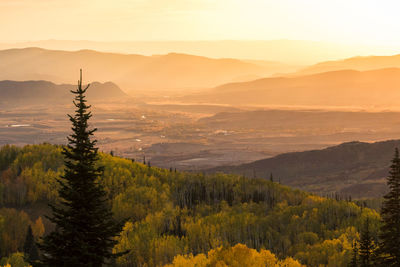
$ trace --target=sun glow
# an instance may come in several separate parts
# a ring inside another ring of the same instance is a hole
[[[400,2],[392,0],[383,1],[373,0],[282,0],[278,1],[266,0],[120,0],[89,0],[85,1],[73,0],[0,0],[0,49],[15,47],[38,46],[50,49],[73,50],[85,48],[106,51],[149,55],[173,52],[184,53],[213,57],[230,57],[246,59],[260,59],[287,62],[297,64],[309,64],[321,61],[357,56],[398,54],[400,43],[400,21],[396,11],[400,9]],[[84,40],[108,42],[133,41],[157,41],[157,44],[149,43],[107,44],[107,49],[102,49],[101,45],[85,44],[81,43],[74,46],[66,42],[55,44],[15,43],[50,39],[61,40]],[[282,41],[268,44],[254,42],[249,46],[230,43],[209,44],[203,43],[161,43],[158,41],[214,41],[216,40],[237,40],[241,41],[274,40]],[[309,43],[299,42],[286,46],[282,40],[303,40]],[[274,51],[275,56],[264,51]]]
[[[1,0],[0,5],[0,31],[3,41],[16,40],[61,39],[122,40],[198,40],[233,39],[237,40],[250,39],[254,40],[283,39],[312,40],[374,45],[400,45],[400,37],[397,33],[400,29],[399,17],[397,13],[400,7],[400,1],[359,0],[332,0],[328,1],[312,0],[282,0],[278,1],[266,0],[220,0],[216,1],[204,0],[128,0],[107,1],[109,0],[72,1],[60,0],[55,1],[45,0]]]

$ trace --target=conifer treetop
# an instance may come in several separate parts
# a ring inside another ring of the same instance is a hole
[[[72,125],[72,132],[68,137],[68,145],[63,149],[65,172],[58,180],[59,186],[59,202],[50,206],[53,213],[48,219],[56,225],[56,229],[44,238],[39,246],[43,253],[42,266],[100,266],[121,255],[112,253],[112,249],[117,242],[115,238],[122,231],[122,223],[116,223],[113,219],[111,208],[101,181],[102,167],[97,165],[98,157],[98,149],[96,145],[96,140],[91,137],[97,129],[89,129],[88,121],[91,117],[90,107],[87,103],[85,94],[90,85],[82,87],[82,72],[81,70],[77,89],[70,92],[75,95],[73,103],[76,108],[74,115],[68,115]]]

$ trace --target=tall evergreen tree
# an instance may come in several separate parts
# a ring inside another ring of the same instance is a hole
[[[394,157],[392,161],[390,172],[387,181],[389,192],[385,195],[381,210],[382,224],[380,234],[379,255],[380,261],[382,266],[400,266],[400,161],[398,148],[396,148]]]
[[[38,248],[37,247],[34,238],[31,226],[29,226],[28,229],[24,244],[23,250],[24,252],[25,260],[29,262],[36,262],[39,258]]]
[[[96,129],[89,129],[88,121],[92,115],[87,104],[85,94],[89,86],[82,88],[82,71],[81,71],[77,89],[71,92],[75,95],[74,104],[76,108],[74,116],[68,115],[72,125],[72,133],[68,138],[68,144],[63,151],[65,159],[65,174],[58,180],[59,186],[58,192],[60,199],[59,203],[50,206],[52,210],[52,216],[48,218],[56,225],[55,230],[45,237],[39,245],[43,253],[41,264],[45,266],[85,266],[96,267],[101,266],[119,255],[113,254],[112,249],[116,242],[115,238],[122,229],[122,223],[116,223],[113,219],[110,206],[107,202],[105,190],[98,181],[103,169],[97,166],[98,150],[95,146],[97,142],[92,137]]]
[[[349,267],[358,267],[359,265],[358,256],[359,258],[358,242],[355,240],[354,240],[352,252],[352,256],[351,260],[349,264]]]
[[[359,256],[360,266],[363,267],[369,267],[373,265],[373,257],[375,248],[375,244],[370,232],[370,222],[368,217],[367,217],[363,225],[360,238]]]

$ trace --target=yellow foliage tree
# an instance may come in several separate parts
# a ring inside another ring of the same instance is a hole
[[[35,222],[32,225],[33,236],[37,239],[43,236],[45,231],[45,228],[41,217],[39,216]]]
[[[2,258],[0,261],[0,267],[4,266],[5,267],[31,267],[31,265],[29,263],[25,262],[23,253],[17,252],[18,253],[14,253],[7,258]]]
[[[249,248],[243,244],[238,244],[233,247],[225,248],[220,247],[209,251],[207,256],[203,254],[199,254],[195,256],[191,254],[183,256],[179,255],[175,257],[173,263],[165,266],[166,267],[187,267],[191,266],[198,267],[264,267],[300,267],[304,266],[297,261],[291,258],[287,258],[281,261],[277,259],[275,255],[269,251],[261,249],[260,252],[254,249]]]

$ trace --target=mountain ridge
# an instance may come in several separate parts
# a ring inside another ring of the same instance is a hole
[[[216,59],[207,57],[176,53],[170,53],[165,55],[147,56],[132,54],[122,54],[106,52],[100,52],[88,49],[75,51],[51,50],[40,48],[15,48],[0,51],[0,80],[48,80],[58,83],[69,83],[76,82],[71,78],[76,76],[76,71],[83,68],[86,79],[97,80],[101,82],[110,81],[117,83],[124,91],[147,90],[157,90],[162,91],[174,89],[185,89],[208,88],[231,81],[246,80],[246,76],[262,77],[271,75],[276,72],[275,65],[280,71],[289,67],[279,63],[266,65],[229,58]]]
[[[173,41],[126,41],[108,42],[81,40],[56,40],[43,40],[27,42],[0,43],[0,49],[6,49],[12,47],[22,48],[35,46],[47,49],[70,50],[77,50],[84,48],[107,52],[111,51],[119,53],[135,53],[147,55],[160,54],[166,54],[172,52],[194,54],[209,57],[221,57],[256,60],[269,60],[283,62],[290,64],[313,64],[318,62],[349,57],[357,54],[364,55],[369,54],[371,50],[366,47],[352,46],[334,43],[302,40],[290,40],[286,39],[266,40],[235,40]],[[382,50],[378,49],[374,53],[382,53]],[[330,50],[330,54],[325,52]]]
[[[58,104],[67,103],[71,98],[70,91],[75,89],[77,85],[67,84],[56,84],[52,82],[43,80],[16,81],[8,80],[2,80],[0,83],[0,103],[9,105],[12,104],[22,104],[26,105],[35,104],[48,104],[50,100],[54,104]],[[129,97],[115,84],[111,82],[100,83],[98,82],[91,82],[88,91],[88,96],[89,100],[98,101],[123,100]]]
[[[365,71],[369,70],[387,68],[394,68],[392,67],[400,68],[400,54],[394,54],[396,55],[384,56],[359,56],[347,58],[339,60],[324,61],[304,68],[300,70],[293,74],[294,76],[310,74],[323,72],[332,71],[343,69],[352,69],[361,71]]]
[[[269,179],[271,172],[275,180],[283,184],[324,195],[325,194],[337,193],[345,195],[350,195],[355,198],[363,198],[380,197],[386,192],[387,188],[385,184],[389,169],[391,158],[393,157],[395,147],[400,147],[400,140],[386,140],[388,141],[375,142],[371,143],[355,141],[349,142],[319,150],[312,150],[300,152],[293,152],[281,154],[273,157],[239,165],[219,167],[207,170],[207,172],[222,172],[247,175]]]
[[[364,71],[350,70],[340,70],[293,77],[272,77],[259,79],[247,82],[230,83],[218,86],[199,94],[187,97],[186,99],[191,101],[238,105],[290,105],[294,106],[299,105],[308,106],[385,106],[389,105],[393,106],[397,105],[396,99],[400,99],[400,93],[398,89],[400,86],[400,68],[387,68]]]

